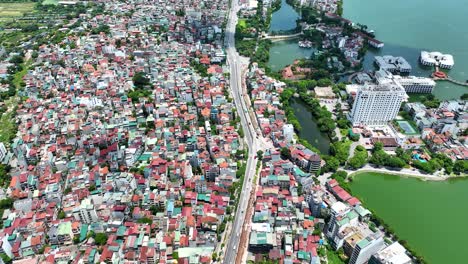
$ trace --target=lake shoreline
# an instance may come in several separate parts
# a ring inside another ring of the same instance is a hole
[[[458,175],[452,176],[446,175],[438,176],[407,172],[403,172],[395,170],[391,170],[383,168],[363,168],[365,169],[360,169],[356,171],[344,170],[348,172],[348,177],[352,180],[355,176],[359,176],[360,174],[371,173],[377,173],[394,176],[405,178],[417,178],[423,181],[432,181],[437,182],[446,181],[454,179],[461,179],[468,178],[468,175]]]
[[[468,233],[463,227],[466,217],[467,204],[454,202],[466,200],[468,183],[465,174],[461,177],[451,177],[444,181],[420,180],[416,177],[394,177],[398,174],[387,172],[366,172],[360,169],[350,176],[359,176],[349,183],[350,193],[361,201],[363,205],[370,210],[377,221],[391,234],[397,236],[393,239],[400,241],[411,253],[421,257],[427,263],[463,263],[464,257],[458,253],[462,251],[464,238]],[[458,231],[442,228],[446,223],[448,213],[452,218],[451,225]],[[437,241],[447,241],[444,247],[445,250],[441,251]],[[438,209],[440,213],[434,214]]]

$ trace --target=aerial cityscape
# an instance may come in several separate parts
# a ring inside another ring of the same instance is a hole
[[[468,207],[468,29],[462,25],[468,10],[459,0],[447,0],[446,9],[439,10],[437,1],[308,0],[0,0],[0,264],[173,263],[355,264],[468,263],[463,251],[466,247]]]

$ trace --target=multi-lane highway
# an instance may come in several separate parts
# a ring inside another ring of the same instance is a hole
[[[223,263],[228,264],[235,264],[239,249],[239,242],[245,218],[246,211],[252,188],[252,180],[255,174],[257,161],[256,157],[256,153],[260,146],[258,137],[249,114],[249,109],[243,98],[242,81],[241,59],[235,48],[235,29],[237,22],[238,0],[232,0],[227,24],[226,28],[225,41],[228,62],[230,69],[230,86],[237,110],[240,117],[241,123],[249,149],[249,156],[247,162],[246,172],[244,179],[243,187],[239,196],[238,206],[228,239],[227,246],[225,250],[225,254],[223,259]]]

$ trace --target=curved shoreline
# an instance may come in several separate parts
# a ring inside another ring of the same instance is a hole
[[[348,174],[348,178],[352,178],[359,175],[360,174],[368,172],[374,173],[378,173],[396,176],[401,177],[405,177],[418,178],[422,180],[429,181],[445,181],[451,179],[462,178],[466,178],[468,175],[453,176],[449,176],[445,175],[441,176],[428,175],[419,173],[404,172],[395,170],[396,171],[386,169],[384,168],[364,168],[356,171],[346,170],[345,170]]]

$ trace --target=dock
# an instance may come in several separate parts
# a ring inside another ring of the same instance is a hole
[[[448,75],[447,78],[442,78],[434,77],[432,78],[436,81],[446,81],[462,86],[468,87],[468,83],[460,81],[458,81],[449,77]]]
[[[431,76],[434,81],[447,81],[457,85],[468,87],[468,82],[464,82],[456,80],[452,78],[445,73],[440,71],[439,66],[436,66],[434,71]]]

